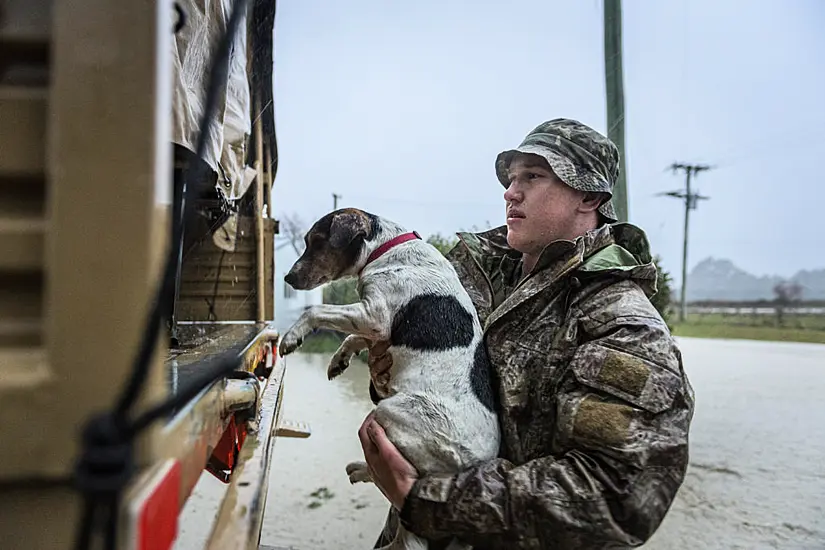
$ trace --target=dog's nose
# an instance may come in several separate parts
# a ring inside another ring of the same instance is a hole
[[[297,278],[293,271],[289,271],[284,278],[284,281],[291,286],[295,287],[294,286],[296,282]]]

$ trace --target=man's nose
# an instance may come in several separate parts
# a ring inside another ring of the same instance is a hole
[[[516,183],[514,182],[509,185],[504,194],[504,199],[508,202],[519,202],[521,199],[521,193]]]

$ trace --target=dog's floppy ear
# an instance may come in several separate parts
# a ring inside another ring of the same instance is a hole
[[[329,242],[332,247],[338,249],[345,248],[358,238],[364,238],[368,235],[370,228],[370,221],[368,217],[361,212],[353,210],[340,212],[333,217],[330,227],[329,236]]]

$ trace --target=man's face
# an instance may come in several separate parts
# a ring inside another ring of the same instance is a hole
[[[549,243],[559,239],[574,239],[578,210],[582,203],[583,193],[571,188],[559,180],[542,157],[530,154],[519,154],[512,161],[508,170],[510,184],[504,194],[507,211],[507,241],[510,246],[523,254],[536,255]]]

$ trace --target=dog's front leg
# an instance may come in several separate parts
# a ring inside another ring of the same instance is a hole
[[[353,304],[341,305],[324,304],[308,308],[287,332],[283,337],[279,349],[280,355],[284,356],[292,352],[302,344],[304,338],[314,330],[321,328],[337,331],[372,340],[383,340],[389,338],[389,318],[386,306],[379,303],[362,301]]]
[[[334,354],[329,362],[327,374],[329,381],[343,373],[349,367],[352,356],[367,348],[371,347],[371,341],[363,337],[354,335],[349,335],[344,340]]]

